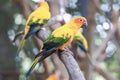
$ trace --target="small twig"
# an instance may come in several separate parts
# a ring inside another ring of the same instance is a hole
[[[118,80],[112,76],[110,72],[106,69],[104,69],[100,66],[98,66],[100,65],[96,63],[95,65],[94,63],[94,70],[98,72],[100,74],[107,80]]]
[[[21,31],[17,33],[16,34],[12,42],[15,42],[18,37],[22,35],[23,35],[23,33],[25,32]]]
[[[116,32],[116,30],[112,28],[112,29],[109,30],[108,33],[107,37],[103,40],[102,45],[101,45],[92,53],[96,55],[92,55],[94,56],[94,59],[98,59],[96,58],[100,56],[99,55],[103,53],[104,55],[105,51],[105,50],[107,46],[107,42],[113,37],[115,32]],[[109,25],[111,28],[111,23],[110,20],[105,16],[107,16],[103,10],[101,10],[97,1],[98,0],[92,0],[92,1],[96,8],[99,13],[105,17],[106,21]],[[109,6],[111,7],[112,10],[113,1],[114,0],[110,0]]]
[[[112,29],[108,32],[108,36],[103,40],[102,45],[101,45],[97,48],[93,54],[96,54],[92,56],[94,56],[94,60],[95,58],[96,60],[97,56],[98,58],[101,53],[105,53],[105,50],[107,46],[108,41],[113,37],[115,32],[116,32],[116,29]]]

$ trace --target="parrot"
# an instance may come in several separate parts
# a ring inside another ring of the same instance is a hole
[[[88,51],[88,45],[87,41],[84,36],[83,36],[81,32],[78,31],[74,38],[76,41],[77,39],[77,43],[83,52],[87,53]]]
[[[43,25],[47,23],[51,16],[51,12],[50,14],[48,3],[45,1],[43,2],[39,2],[38,4],[38,8],[30,14],[26,22],[26,26],[25,27],[23,36],[21,41],[18,47],[17,54],[18,55],[20,51],[23,47],[27,39],[32,35],[36,33],[40,30]]]
[[[86,53],[88,59],[91,65],[93,65],[93,62],[90,55],[88,53],[88,44],[86,39],[81,32],[78,31],[74,38],[74,40],[77,40],[77,43],[82,51],[85,53]]]
[[[75,16],[77,17],[72,18],[69,22],[58,28],[53,31],[49,36],[43,43],[43,47],[41,51],[41,52],[36,55],[34,60],[29,70],[27,71],[26,76],[29,76],[31,72],[34,68],[39,61],[40,63],[46,58],[52,54],[54,52],[58,50],[63,51],[65,47],[69,46],[73,40],[73,39],[77,33],[80,28],[86,26],[87,26],[87,19],[85,17],[79,16]]]

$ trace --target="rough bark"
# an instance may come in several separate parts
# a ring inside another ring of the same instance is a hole
[[[66,48],[65,50],[60,53],[58,53],[61,60],[66,67],[66,68],[68,71],[68,73],[71,79],[74,80],[85,80],[85,78],[79,67],[77,63],[72,55],[73,54],[70,50]]]
[[[59,58],[58,58],[56,54],[52,54],[52,59],[55,66],[56,71],[59,71],[60,73],[60,78],[58,79],[63,80],[68,80],[69,78],[69,76],[66,69],[64,65]]]

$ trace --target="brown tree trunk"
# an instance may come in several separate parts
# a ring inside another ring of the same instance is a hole
[[[16,49],[12,44],[10,41],[10,39],[8,37],[7,32],[5,32],[1,30],[0,31],[0,80],[18,80],[19,74],[18,69],[17,71],[16,63],[15,59],[16,51],[15,52]]]
[[[96,9],[91,0],[89,0],[88,3],[88,15],[89,13],[88,18],[88,25],[89,25],[87,30],[86,31],[87,35],[86,36],[88,42],[89,50],[88,50],[90,55],[92,56],[92,54],[91,54],[94,50],[94,34],[95,26],[94,28],[95,24],[95,20],[93,19],[95,19],[95,15]],[[87,59],[84,67],[85,68],[86,80],[91,80],[92,76],[91,72],[92,74],[92,69],[91,69],[88,61]],[[90,6],[90,7],[89,8],[89,6]]]

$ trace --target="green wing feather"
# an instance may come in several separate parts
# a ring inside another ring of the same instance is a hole
[[[64,35],[62,37],[54,37],[54,35],[50,35],[45,41],[44,43],[55,42],[55,43],[60,43],[61,45],[65,43],[71,38],[71,36],[66,36],[64,37]],[[64,37],[64,38],[63,38]]]
[[[68,39],[72,38],[70,36],[65,38],[61,37],[55,37],[52,35],[51,35],[45,40],[43,49],[49,50],[53,48],[55,48],[62,45],[68,41],[70,40]]]

